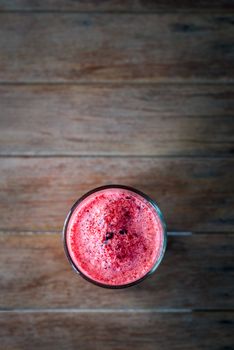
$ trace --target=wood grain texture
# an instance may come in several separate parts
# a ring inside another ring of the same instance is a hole
[[[140,82],[151,81],[157,82],[162,81],[166,82],[190,81],[199,82],[224,80],[233,82],[234,70],[233,62],[234,58],[234,49],[233,42],[234,28],[232,15],[192,14],[183,15],[179,14],[147,14],[143,15],[85,14],[31,14],[23,13],[6,14],[2,13],[0,21],[0,82],[59,82],[136,81]]]
[[[169,86],[164,84],[154,85],[98,85],[32,85],[0,86],[0,155],[128,155],[177,155],[181,156],[190,155],[203,156],[232,155],[234,151],[234,85],[174,85]]]
[[[0,327],[1,343],[0,347],[2,350],[37,349],[78,349],[112,349],[117,350],[134,349],[155,350],[156,347],[163,350],[174,349],[179,350],[183,349],[198,350],[196,349],[206,350],[215,349],[220,350],[229,349],[233,349],[233,313],[223,312],[215,312],[210,314],[208,313],[174,314],[170,315],[166,314],[144,313],[140,314],[130,313],[90,314],[64,313],[66,314],[56,313],[52,314],[44,313],[34,314],[36,313],[21,314],[17,313],[9,314],[0,314]]]
[[[25,0],[0,0],[0,10],[4,11],[17,10],[40,10],[44,11],[48,10],[63,11],[111,11],[111,12],[116,11],[136,11],[141,13],[145,11],[160,11],[158,10],[170,11],[174,10],[178,11],[195,9],[204,10],[208,9],[211,10],[232,9],[234,8],[234,4],[233,0],[199,0],[195,2],[191,2],[190,0],[156,0],[114,0],[103,1],[91,0],[80,1],[68,0],[43,0],[39,1]]]
[[[222,158],[213,159],[205,158],[180,158],[126,157],[82,157],[74,158],[2,158],[0,164],[1,175],[0,196],[1,229],[12,230],[61,230],[65,216],[73,203],[85,192],[100,185],[115,183],[125,184],[138,188],[152,196],[159,204],[165,216],[169,231],[171,231],[234,232],[234,198],[233,194],[234,186],[234,160]]]
[[[188,0],[125,0],[98,1],[94,0],[11,0],[0,0],[0,275],[0,350],[54,349],[117,350],[133,349],[192,350],[233,350],[233,288],[234,266],[233,262],[234,240],[234,118],[234,40],[234,0],[200,0],[192,2]],[[125,290],[108,290],[95,287],[74,273],[65,256],[60,234],[66,214],[75,200],[90,188],[109,183],[121,183],[139,188],[156,199],[164,214],[170,231],[194,231],[193,235],[169,236],[167,253],[157,273],[143,283]]]
[[[215,308],[227,309],[233,307],[234,301],[233,291],[234,265],[233,258],[234,236],[217,234],[211,235],[196,235],[179,237],[168,236],[168,248],[164,259],[156,273],[139,285],[123,290],[109,290],[97,287],[84,280],[73,271],[65,256],[60,235],[18,235],[13,233],[9,235],[0,235],[0,263],[1,269],[0,292],[0,309],[25,308],[47,309],[60,308],[121,309],[138,309],[193,308],[197,309],[206,308],[210,309]]]

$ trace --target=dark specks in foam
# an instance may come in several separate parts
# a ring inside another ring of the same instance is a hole
[[[122,229],[118,232],[122,235],[127,234],[127,230],[126,229]]]
[[[107,232],[106,235],[106,240],[112,239],[114,235],[114,232]]]

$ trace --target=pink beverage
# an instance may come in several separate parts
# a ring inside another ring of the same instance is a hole
[[[135,189],[129,187],[117,185],[111,185],[98,188],[85,194],[82,198],[75,203],[67,217],[64,227],[64,247],[68,258],[75,270],[88,280],[103,287],[118,288],[129,286],[134,284],[142,280],[155,271],[161,260],[164,254],[166,245],[166,233],[164,221],[161,213],[158,207],[149,197]]]

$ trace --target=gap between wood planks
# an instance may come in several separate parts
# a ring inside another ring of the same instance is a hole
[[[25,231],[21,230],[20,231],[12,230],[0,230],[0,235],[5,235],[3,236],[10,235],[16,235],[16,233],[18,237],[20,235],[24,236],[27,236],[39,234],[50,235],[57,235],[61,234],[62,230],[62,228],[61,227],[61,231],[41,231],[37,230],[33,231],[34,230],[29,231]],[[167,235],[170,236],[190,236],[194,233],[185,231],[183,232],[167,232]],[[203,233],[206,234],[207,234],[207,232]],[[217,236],[217,233],[216,234]]]
[[[230,14],[234,13],[234,9],[225,9],[213,8],[206,7],[208,8],[203,8],[199,9],[199,8],[190,9],[182,8],[170,10],[168,9],[146,10],[117,10],[105,10],[101,11],[93,10],[67,10],[59,9],[55,10],[49,9],[16,9],[0,10],[0,15],[3,14],[19,13],[44,14],[82,14],[103,15],[107,14],[120,15],[131,15],[164,14],[202,14],[207,13],[217,15],[223,15]]]
[[[176,313],[196,313],[227,312],[233,313],[234,309],[218,309],[204,308],[200,309],[180,308],[161,308],[143,309],[145,308],[140,309],[128,308],[130,309],[119,308],[121,309],[111,308],[108,309],[104,308],[47,308],[39,308],[41,309],[33,308],[13,308],[11,309],[0,309],[0,313],[102,313],[106,314],[111,313],[134,313],[138,314],[147,313],[157,313],[161,314],[169,313],[167,314]]]
[[[124,309],[108,308],[110,309],[100,308],[95,309],[89,308],[43,308],[39,309],[33,308],[29,308],[25,309],[21,308],[14,308],[12,309],[0,309],[0,313],[15,313],[13,312],[20,313],[45,313],[43,312],[50,313],[69,313],[67,312],[74,313],[189,313],[193,311],[192,309],[180,308],[177,309],[173,308],[167,308],[163,309],[158,308],[152,309],[134,309],[132,308],[128,309]]]
[[[38,81],[14,81],[16,82],[0,80],[0,86],[38,86],[45,85],[52,86],[56,85],[60,86],[60,85],[64,86],[65,85],[70,86],[74,85],[75,86],[101,86],[105,85],[107,86],[112,85],[121,86],[119,85],[126,86],[147,86],[168,85],[172,86],[179,85],[187,86],[200,85],[223,85],[225,86],[234,84],[234,79],[221,78],[216,80],[206,79],[195,79],[191,78],[188,80],[181,80],[177,79],[172,80],[165,78],[162,80],[158,80],[140,79],[130,80],[126,79],[120,80],[106,80],[90,81],[84,80],[62,81],[64,80],[58,81],[48,81],[44,80]]]
[[[218,159],[222,160],[225,159],[230,160],[228,159],[233,159],[233,155],[199,155],[186,155],[188,156],[182,155],[151,155],[119,154],[109,154],[105,153],[95,154],[89,154],[65,153],[60,154],[56,153],[36,153],[32,152],[28,153],[18,153],[14,152],[8,153],[0,153],[0,158],[57,158],[140,158],[163,159]]]
[[[98,87],[99,86],[103,87],[103,85],[110,86],[115,86],[117,87],[122,86],[126,87],[127,86],[147,86],[152,87],[160,85],[181,86],[193,86],[193,85],[197,86],[201,85],[201,86],[205,85],[212,86],[212,85],[217,86],[224,85],[225,88],[228,85],[234,85],[234,80],[211,80],[207,79],[206,81],[203,80],[199,82],[192,80],[187,81],[181,80],[175,81],[165,80],[159,81],[139,80],[141,81],[133,80],[124,80],[120,81],[116,80],[92,81],[32,81],[14,81],[16,82],[8,81],[0,81],[0,86],[45,86],[57,86],[55,85],[62,86],[94,86]]]
[[[62,229],[61,227],[61,231],[51,231],[31,230],[22,230],[16,231],[18,230],[12,230],[0,229],[0,235],[7,236],[15,236],[15,235],[19,236],[23,236],[40,235],[40,234],[47,235],[58,235],[62,234]],[[224,236],[222,235],[230,235],[234,234],[234,232],[219,232],[219,233],[211,231],[201,231],[203,232],[197,231],[192,232],[188,231],[168,231],[167,234],[170,237],[193,236],[192,235],[198,236],[196,235],[205,235],[209,234],[210,235],[212,234]]]

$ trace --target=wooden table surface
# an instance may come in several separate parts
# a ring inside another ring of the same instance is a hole
[[[191,349],[234,350],[234,290],[233,286],[234,268],[234,64],[234,0],[146,0],[75,1],[71,0],[0,0],[0,256],[0,350],[55,349],[115,350]],[[106,290],[89,284],[73,272],[64,255],[61,239],[61,232],[64,219],[73,202],[83,193],[97,186],[111,183],[119,183],[134,186],[152,196],[159,204],[165,215],[169,230],[168,247],[163,263],[153,277],[134,287],[123,290]]]

